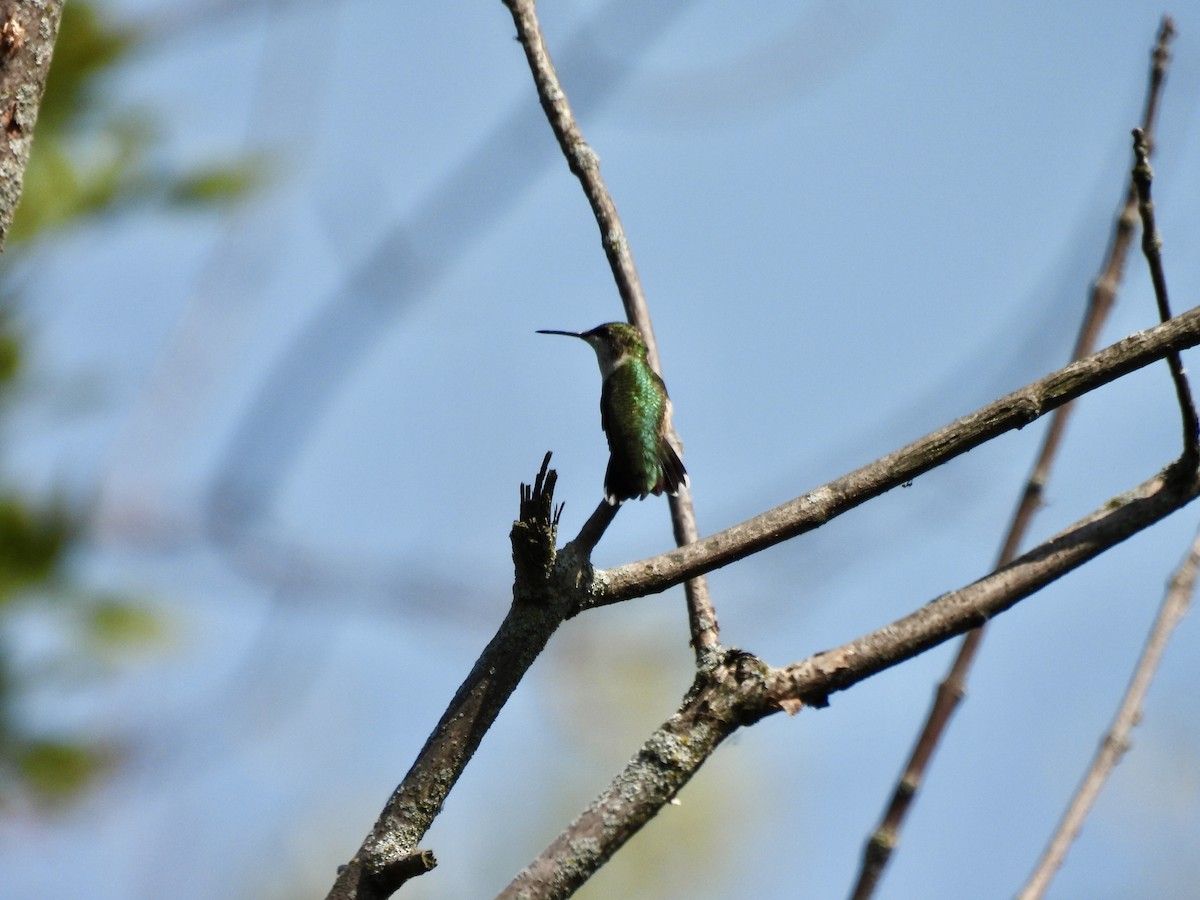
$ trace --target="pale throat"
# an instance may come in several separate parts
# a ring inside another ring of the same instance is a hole
[[[602,379],[606,379],[620,366],[634,358],[633,354],[626,351],[614,354],[610,348],[593,345],[596,352]]]

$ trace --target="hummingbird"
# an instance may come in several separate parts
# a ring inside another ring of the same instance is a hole
[[[649,494],[660,495],[665,492],[673,497],[687,481],[687,474],[676,450],[667,437],[671,405],[664,382],[647,362],[647,347],[638,329],[626,322],[605,323],[585,332],[538,330],[543,334],[556,334],[580,338],[591,346],[596,353],[602,377],[601,424],[611,451],[604,484],[606,502],[614,506],[633,498],[643,499]]]

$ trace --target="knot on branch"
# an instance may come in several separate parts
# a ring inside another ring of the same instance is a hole
[[[557,528],[562,509],[561,504],[555,507],[553,503],[553,493],[557,476],[556,471],[549,468],[551,453],[547,452],[532,486],[522,483],[520,489],[520,511],[510,533],[517,585],[544,585],[553,573],[555,561]]]
[[[384,900],[391,897],[408,880],[430,871],[438,865],[432,850],[420,850],[404,853],[398,851],[394,844],[367,848],[366,844],[349,863],[338,867],[337,881],[328,896],[328,900],[342,900],[347,897],[359,900]]]
[[[768,678],[771,672],[770,666],[757,656],[740,648],[716,648],[719,660],[715,666],[699,670],[684,703],[684,709],[691,709],[696,716],[723,723],[733,728],[749,725],[778,710],[780,705],[770,698],[768,691]]]
[[[389,897],[411,878],[424,874],[437,866],[437,861],[432,851],[426,850],[418,850],[370,869],[370,878],[373,888],[378,891],[380,896]]]
[[[779,705],[770,699],[767,687],[771,668],[765,661],[753,654],[736,648],[726,651],[724,662],[717,672],[722,673],[726,689],[730,690],[730,713],[739,726],[750,725],[777,710]]]

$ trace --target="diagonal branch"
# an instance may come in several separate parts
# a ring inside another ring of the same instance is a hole
[[[613,200],[601,175],[598,156],[583,137],[543,40],[534,0],[504,0],[512,15],[519,40],[525,51],[541,105],[571,170],[579,180],[599,228],[603,245],[629,321],[640,329],[647,344],[649,365],[662,376],[662,370],[652,323],[627,238]],[[699,575],[685,584],[691,637],[699,665],[711,664],[719,641],[718,623],[705,578]],[[674,534],[678,546],[695,542],[700,535],[689,490],[686,486],[670,502]],[[595,514],[577,541],[578,549],[591,550],[612,518]],[[669,437],[678,448],[683,446],[671,422]]]
[[[498,900],[548,900],[570,896],[679,792],[722,741],[743,724],[749,724],[765,713],[748,714],[744,700],[756,693],[759,706],[764,700],[766,665],[754,657],[735,650],[725,650],[716,666],[700,674],[678,711],[655,731],[601,795],[498,895]]]
[[[550,456],[547,452],[533,486],[521,485],[520,518],[514,523],[511,535],[515,573],[513,604],[498,631],[474,665],[403,780],[390,797],[376,823],[350,862],[342,867],[326,900],[384,900],[408,878],[426,871],[435,864],[431,853],[417,851],[419,843],[510,695],[568,613],[571,593],[564,589],[555,564],[555,547],[558,513],[552,504],[556,473],[548,467]]]
[[[615,517],[619,507],[610,504],[605,500],[599,503],[596,509],[585,523],[576,538],[568,544],[568,548],[579,554],[581,559],[589,559],[592,552],[607,528]]]
[[[1091,766],[1073,798],[1044,854],[1028,881],[1017,896],[1019,900],[1041,900],[1062,863],[1107,779],[1128,748],[1131,731],[1141,721],[1142,707],[1151,682],[1160,665],[1169,637],[1190,606],[1200,564],[1200,534],[1198,534],[1189,552],[1174,574],[1124,696],[1109,730],[1102,740]]]
[[[615,204],[600,173],[599,157],[585,140],[575,118],[544,41],[533,0],[504,0],[511,14],[531,71],[540,103],[571,171],[579,180],[601,232],[602,243],[625,308],[645,308],[645,301],[637,272]],[[648,322],[633,320],[648,338],[653,334]],[[652,347],[650,359],[654,368],[659,369],[657,354]]]
[[[929,712],[893,792],[881,822],[867,841],[852,897],[856,900],[865,900],[872,895],[898,841],[899,832],[934,752],[966,690],[966,680],[982,642],[986,628],[981,627],[966,634],[949,671],[936,690]],[[1126,180],[1122,200],[1103,268],[1093,283],[1086,312],[1070,359],[1075,360],[1093,352],[1116,297],[1137,220],[1137,196],[1132,180]],[[1074,404],[1066,404],[1053,413],[1034,466],[1012,518],[996,567],[1008,564],[1017,554],[1038,509]],[[1168,15],[1162,20],[1151,57],[1152,61],[1142,121],[1146,134],[1152,133],[1170,58],[1170,43],[1175,33],[1173,20]]]
[[[957,634],[964,633],[1014,606],[1017,602],[1126,539],[1180,509],[1200,495],[1200,479],[1196,470],[1183,467],[1178,461],[1135,488],[1111,500],[1073,525],[987,576],[962,589],[942,595],[907,616],[850,643],[781,670],[772,682],[772,696],[778,699],[798,699],[811,706],[822,706],[830,693],[843,690],[868,677],[915,656]]]
[[[595,572],[593,592],[582,602],[581,609],[613,603],[660,592],[693,576],[710,571],[811,530],[845,512],[944,463],[1005,432],[1021,428],[1067,402],[1176,351],[1200,344],[1200,306],[1146,331],[1137,332],[1092,355],[1071,364],[1001,398],[912,443],[850,473],[742,523],[681,548],[654,557]]]

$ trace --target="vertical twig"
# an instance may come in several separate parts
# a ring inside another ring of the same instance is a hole
[[[1149,162],[1149,142],[1143,129],[1135,128],[1132,133],[1135,162],[1132,172],[1132,181],[1137,193],[1139,213],[1143,224],[1142,248],[1151,274],[1160,320],[1165,321],[1172,318],[1161,252],[1162,239],[1156,225],[1154,205],[1151,194],[1153,172]],[[1174,351],[1166,357],[1181,411],[1184,449],[1181,461],[1185,468],[1193,468],[1200,457],[1200,425],[1189,385],[1180,355]]]
[[[503,0],[513,17],[518,39],[524,48],[540,102],[571,171],[579,180],[599,227],[602,243],[629,321],[640,329],[646,341],[650,366],[661,375],[662,370],[651,320],[627,238],[615,205],[601,174],[598,156],[584,139],[544,42],[534,0]],[[714,665],[719,645],[718,624],[705,577],[697,577],[685,585],[692,642],[700,665]],[[699,535],[689,491],[685,486],[670,502],[675,539],[679,547],[694,542]],[[669,437],[677,447],[683,447],[671,422]],[[600,535],[590,528],[587,536],[593,545]],[[593,518],[593,525],[608,525]]]
[[[857,900],[871,897],[898,841],[899,833],[934,752],[954,712],[965,693],[967,677],[986,631],[983,626],[965,635],[952,666],[936,691],[934,700],[879,825],[867,841],[852,897]],[[1137,216],[1137,198],[1133,183],[1127,183],[1105,262],[1091,288],[1087,310],[1071,357],[1075,361],[1093,352],[1114,300],[1121,280]],[[1074,403],[1059,408],[1053,414],[1034,466],[1015,511],[996,564],[998,569],[1015,559],[1040,503]],[[1168,16],[1162,20],[1152,54],[1152,63],[1143,115],[1145,134],[1152,134],[1161,94],[1170,59],[1170,43],[1175,34],[1174,21]]]
[[[1200,565],[1200,531],[1189,552],[1174,574],[1124,696],[1110,728],[1102,740],[1090,767],[1071,801],[1035,870],[1017,896],[1019,900],[1040,900],[1060,867],[1109,776],[1128,748],[1131,731],[1140,721],[1142,706],[1152,680],[1160,665],[1169,637],[1190,606]]]

